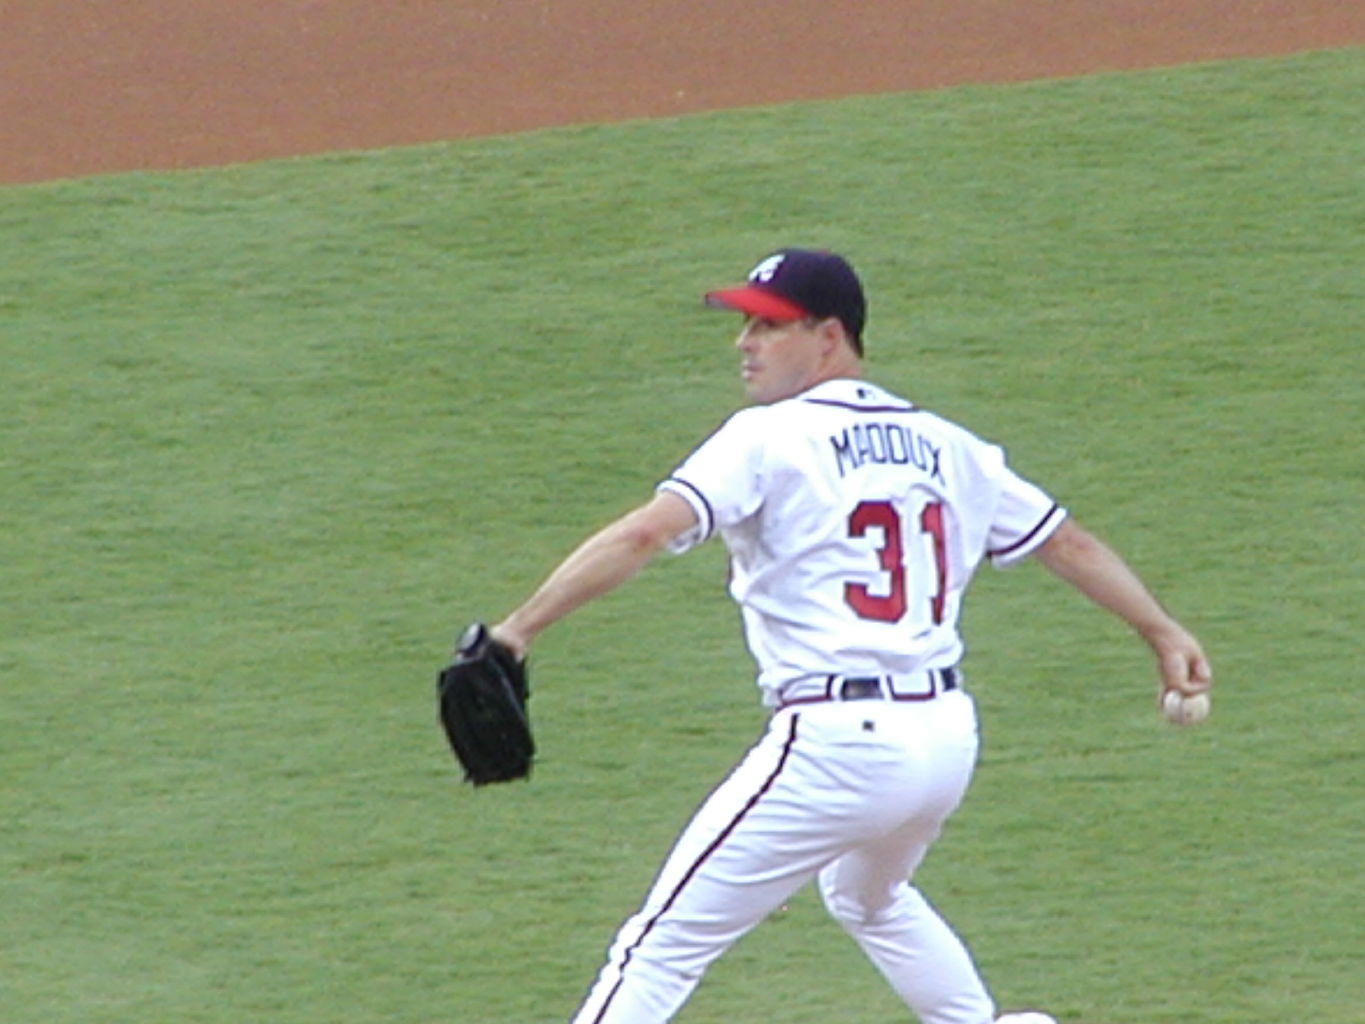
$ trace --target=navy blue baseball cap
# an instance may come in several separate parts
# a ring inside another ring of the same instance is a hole
[[[866,301],[860,281],[849,263],[837,254],[822,250],[786,248],[767,256],[754,267],[743,286],[707,292],[705,302],[712,307],[736,310],[749,315],[780,321],[834,318],[841,322],[859,352],[866,319]]]

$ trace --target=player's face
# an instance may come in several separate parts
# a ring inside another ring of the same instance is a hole
[[[814,321],[777,321],[751,316],[746,321],[735,344],[742,357],[741,372],[746,394],[755,403],[766,404],[794,396],[819,382],[824,348],[823,340]]]

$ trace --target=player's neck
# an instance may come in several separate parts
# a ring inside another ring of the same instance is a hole
[[[847,379],[857,380],[863,378],[863,368],[861,359],[850,349],[844,348],[830,358],[818,377],[815,384],[821,384],[829,381]]]

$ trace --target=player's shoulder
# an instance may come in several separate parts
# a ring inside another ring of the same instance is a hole
[[[723,426],[723,430],[796,436],[819,431],[835,424],[843,426],[860,422],[899,422],[918,433],[932,435],[945,443],[964,446],[989,445],[966,427],[895,392],[866,380],[841,378],[820,383],[796,395],[771,403],[745,407],[732,414]]]
[[[859,379],[828,381],[782,404],[791,417],[817,422],[822,419],[821,413],[844,422],[864,420],[881,424],[895,422],[938,445],[962,452],[969,458],[991,462],[998,457],[999,446],[979,435],[961,423],[876,384]]]
[[[824,411],[835,413],[911,415],[922,412],[913,402],[873,383],[859,379],[841,379],[820,383],[806,391],[774,406],[794,416],[812,416]]]
[[[778,405],[782,407],[786,415],[798,418],[809,418],[824,415],[834,418],[904,419],[905,425],[921,432],[930,431],[966,440],[974,437],[971,431],[957,423],[889,389],[861,379],[840,379],[823,383]]]

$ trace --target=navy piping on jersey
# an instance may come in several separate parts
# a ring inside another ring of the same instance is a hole
[[[922,411],[913,405],[879,406],[869,406],[835,400],[808,398],[803,400],[807,403],[844,409],[857,412],[874,413],[910,413]]]
[[[624,973],[634,954],[661,919],[676,902],[685,888],[708,858],[721,846],[772,787],[784,769],[795,741],[800,714],[792,715],[788,733],[775,768],[739,811],[734,818],[702,852],[682,877],[656,914],[646,923],[640,935],[622,955],[618,979],[593,1020],[593,1024],[600,1023],[624,982]]]
[[[703,524],[702,540],[708,539],[713,533],[715,526],[715,513],[710,503],[702,492],[694,485],[676,476],[670,476],[667,481],[684,488],[698,499],[706,513],[706,519]]]
[[[992,558],[996,558],[1009,555],[1028,544],[1044,527],[1061,507],[1055,502],[1048,511],[1036,525],[1023,538],[1004,548],[993,550],[988,553]]]

